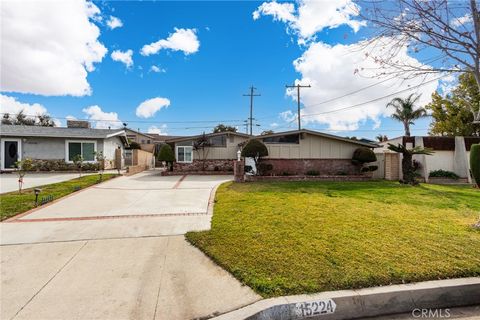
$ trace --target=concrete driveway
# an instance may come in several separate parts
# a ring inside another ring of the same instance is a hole
[[[185,241],[183,234],[191,230],[207,230],[210,226],[211,214],[209,207],[215,186],[232,178],[224,176],[191,176],[161,177],[158,172],[153,171],[128,177],[121,177],[82,191],[34,212],[0,224],[1,238],[1,319],[191,319],[210,316],[232,310],[260,299],[251,289],[242,285],[198,250]]]

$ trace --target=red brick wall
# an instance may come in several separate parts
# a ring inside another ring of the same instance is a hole
[[[359,168],[351,163],[351,160],[347,159],[265,159],[261,162],[273,164],[272,171],[266,174],[280,175],[287,173],[291,175],[304,175],[308,171],[314,170],[319,172],[320,175],[355,175],[360,173]]]
[[[205,171],[221,171],[225,172],[228,171],[233,173],[233,168],[234,160],[216,159],[209,160],[205,160]],[[202,160],[193,160],[193,163],[179,163],[175,162],[173,170],[179,172],[189,172],[202,171]]]

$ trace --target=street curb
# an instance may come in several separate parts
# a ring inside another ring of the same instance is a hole
[[[331,291],[308,295],[287,296],[262,300],[247,306],[213,318],[217,320],[238,320],[242,319],[255,320],[271,320],[316,319],[329,320],[352,319],[401,313],[409,313],[415,309],[438,308],[448,308],[480,304],[480,277],[430,281],[408,284],[395,285],[354,290]],[[336,307],[333,313],[320,314],[311,316],[302,315],[298,311],[304,302],[325,301],[332,299]]]

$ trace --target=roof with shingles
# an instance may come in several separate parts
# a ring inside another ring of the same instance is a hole
[[[0,127],[0,136],[23,137],[48,137],[71,138],[82,138],[103,139],[115,136],[124,136],[126,132],[122,129],[103,129],[81,128],[51,127],[34,126],[16,125],[6,125],[2,124]]]

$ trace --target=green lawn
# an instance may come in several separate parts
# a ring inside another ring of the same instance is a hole
[[[392,284],[397,283],[456,277],[480,276],[480,232],[470,226],[480,219],[480,190],[467,186],[456,186],[422,185],[414,187],[384,181],[380,182],[323,182],[227,183],[218,188],[211,231],[187,233],[187,239],[240,280],[265,297]]]
[[[35,199],[34,188],[23,190],[21,195],[17,192],[19,191],[2,194],[0,194],[0,222],[11,217],[29,210],[35,207]],[[54,200],[74,192],[76,187],[84,188],[99,183],[99,174],[89,175],[63,182],[36,187],[42,189],[41,195],[39,197],[39,201],[42,196],[54,195]],[[103,182],[117,176],[116,174],[103,174]],[[28,178],[28,174],[24,178],[25,182]]]

